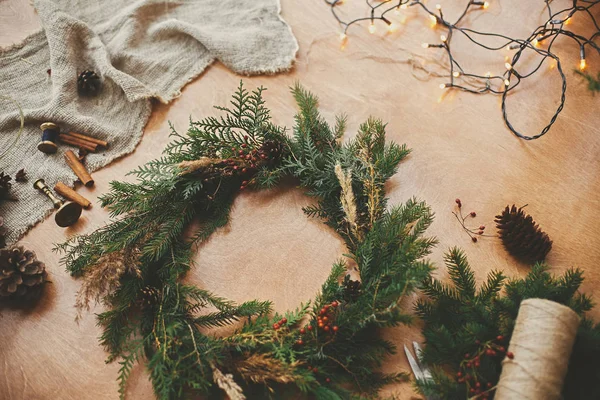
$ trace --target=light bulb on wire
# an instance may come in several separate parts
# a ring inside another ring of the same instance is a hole
[[[368,30],[370,34],[374,34],[376,30],[376,28],[374,22],[372,21],[369,26]]]

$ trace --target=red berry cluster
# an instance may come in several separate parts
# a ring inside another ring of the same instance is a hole
[[[333,301],[332,303],[324,305],[319,312],[317,316],[316,321],[310,323],[304,327],[299,330],[300,335],[304,335],[313,332],[315,328],[329,334],[334,334],[339,331],[339,327],[334,324],[335,315],[334,314],[334,310],[341,304],[337,301]],[[305,343],[303,337],[301,336],[296,342],[297,345],[302,345]]]
[[[279,330],[282,326],[286,325],[288,321],[287,320],[286,318],[282,318],[277,322],[273,324],[273,329],[275,330]]]
[[[310,371],[315,374],[317,374],[319,371],[319,369],[308,364],[307,369]],[[332,382],[331,378],[327,377],[323,380],[328,384]]]
[[[497,357],[502,357],[505,355],[510,359],[514,358],[513,352],[506,352],[506,349],[502,343],[506,340],[503,336],[499,335],[495,339],[482,344],[479,340],[474,343],[480,347],[476,354],[472,355],[468,353],[464,355],[464,359],[461,363],[459,372],[457,372],[456,377],[457,383],[466,384],[469,395],[477,395],[480,400],[489,399],[494,388],[493,382],[481,383],[482,377],[478,375],[478,370],[482,359],[486,357],[492,358]]]
[[[273,141],[265,141],[258,149],[249,147],[249,137],[244,135],[244,142],[240,146],[231,148],[232,156],[224,160],[225,170],[229,172],[233,175],[237,175],[246,179],[241,182],[240,190],[244,190],[251,182],[252,175],[262,166],[271,164],[279,160],[283,151],[280,143]]]
[[[339,304],[337,301],[333,301],[332,303],[324,305],[319,312],[317,316],[317,327],[327,333],[333,334],[338,332],[339,328],[337,325],[334,325],[334,313]]]
[[[485,225],[481,225],[477,228],[470,228],[466,226],[465,222],[468,217],[475,218],[478,214],[474,211],[472,211],[465,216],[463,216],[462,209],[462,203],[460,199],[456,197],[455,202],[458,208],[458,213],[453,211],[453,213],[463,228],[471,238],[472,242],[477,242],[478,240],[477,236],[493,236],[484,234],[485,230]]]

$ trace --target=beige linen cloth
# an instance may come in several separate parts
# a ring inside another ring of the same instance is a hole
[[[0,51],[0,96],[10,96],[21,105],[25,118],[25,129],[16,146],[0,160],[0,170],[13,176],[22,167],[29,175],[29,183],[13,183],[13,192],[20,201],[0,204],[0,212],[9,231],[7,243],[14,242],[51,211],[52,205],[49,200],[31,186],[35,179],[43,177],[51,188],[58,181],[72,183],[76,178],[64,161],[63,153],[72,147],[61,145],[57,154],[47,155],[35,149],[41,137],[40,124],[47,121],[55,122],[65,131],[79,132],[108,141],[111,145],[106,151],[87,156],[87,167],[93,171],[132,151],[139,141],[151,111],[151,97],[166,103],[178,96],[182,87],[198,75],[215,60],[219,60],[234,72],[242,74],[276,73],[290,69],[299,46],[289,27],[281,18],[279,0],[187,0],[181,1],[149,0],[38,0],[34,3],[44,28],[16,46]],[[14,141],[20,122],[18,110],[8,101],[0,100],[0,155]],[[103,87],[99,96],[83,99],[77,94],[76,76],[85,69],[95,70],[102,78]]]

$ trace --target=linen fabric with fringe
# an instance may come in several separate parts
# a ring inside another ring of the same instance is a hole
[[[0,206],[0,213],[8,230],[7,244],[15,242],[33,225],[44,218],[52,210],[52,204],[31,186],[35,179],[44,178],[51,188],[57,181],[72,182],[77,178],[64,161],[63,153],[72,147],[60,145],[57,154],[47,155],[36,150],[41,137],[40,124],[47,121],[57,123],[63,131],[74,131],[105,140],[111,144],[105,151],[87,156],[87,168],[93,171],[134,150],[150,115],[152,97],[166,103],[179,95],[182,87],[197,76],[216,59],[235,72],[247,75],[285,71],[291,67],[299,46],[289,27],[281,18],[279,0],[184,0],[180,1],[152,0],[38,0],[34,3],[44,29],[31,35],[21,43],[0,51],[0,95],[14,99],[21,106],[25,120],[24,130],[16,145],[0,159],[0,171],[13,175],[23,167],[27,172],[31,182],[13,184],[12,192],[20,201],[5,201]],[[11,102],[2,100],[0,110],[0,154],[12,144],[20,129],[20,112]],[[85,69],[94,70],[102,79],[102,90],[97,97],[80,97],[77,91],[77,75]]]

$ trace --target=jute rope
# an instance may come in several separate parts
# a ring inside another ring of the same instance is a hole
[[[508,351],[514,354],[514,359],[506,358],[503,362],[503,368],[496,392],[495,400],[556,400],[560,399],[564,379],[567,372],[568,363],[580,321],[579,316],[569,308],[552,301],[539,299],[529,299],[522,302],[519,311],[512,337]]]

